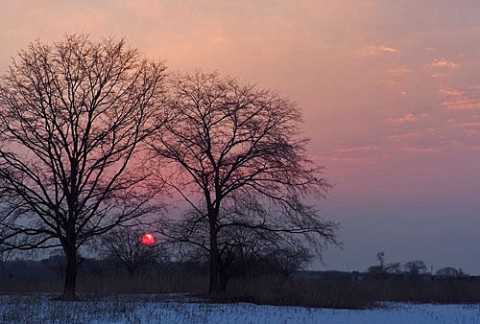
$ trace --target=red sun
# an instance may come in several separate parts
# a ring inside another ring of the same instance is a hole
[[[147,245],[151,245],[155,243],[155,239],[153,235],[151,234],[144,234],[142,237],[141,242],[142,244]]]

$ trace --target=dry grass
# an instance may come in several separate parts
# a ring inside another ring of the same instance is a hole
[[[269,277],[246,280],[235,280],[230,283],[225,297],[225,301],[246,301],[261,304],[301,306],[309,307],[363,309],[372,307],[378,302],[440,303],[456,304],[461,303],[480,303],[480,281],[473,279],[447,279],[437,280],[429,277],[417,278],[400,277],[380,278],[368,278],[364,280],[354,280],[348,277],[332,278],[297,278],[285,281],[277,277]]]
[[[395,276],[384,278],[368,277],[363,280],[356,280],[347,275],[339,276],[296,276],[287,280],[273,274],[255,278],[233,279],[229,282],[226,294],[210,301],[219,302],[235,302],[240,301],[261,304],[299,306],[318,308],[337,308],[360,309],[369,308],[377,302],[389,301],[396,302],[435,303],[480,303],[480,281],[468,278],[435,280],[430,277],[414,278]],[[88,273],[79,275],[77,293],[86,298],[99,298],[105,296],[133,294],[147,294],[186,293],[192,296],[207,297],[208,277],[206,273],[183,268],[161,268],[131,278],[123,274],[108,273],[103,275]],[[61,294],[63,286],[63,282],[60,276],[28,277],[16,277],[2,276],[0,280],[0,293],[7,294],[42,293]]]

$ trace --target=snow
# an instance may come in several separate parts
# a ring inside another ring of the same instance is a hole
[[[211,304],[194,301],[185,301],[179,302],[178,298],[172,299],[167,299],[163,296],[142,295],[104,298],[100,300],[91,300],[75,302],[66,302],[50,301],[48,295],[36,294],[29,295],[6,295],[0,296],[0,323],[164,323],[273,323],[339,323],[423,323],[480,323],[480,305],[443,305],[390,303],[378,308],[366,310],[349,310],[315,309],[296,307],[285,307],[249,304],[245,303],[227,304]]]

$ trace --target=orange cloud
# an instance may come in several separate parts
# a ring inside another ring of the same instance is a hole
[[[361,50],[361,52],[360,52],[362,56],[375,56],[379,54],[386,53],[396,53],[399,51],[395,48],[381,45],[371,45],[369,46],[364,46]]]
[[[413,71],[409,67],[403,66],[398,66],[400,67],[391,68],[387,71],[389,75],[396,77],[400,77],[411,74]]]
[[[465,92],[457,90],[441,89],[438,92],[443,95],[448,96],[461,96],[465,94]]]
[[[414,114],[410,113],[398,118],[391,118],[384,120],[387,122],[391,122],[399,124],[409,123],[410,122],[414,122],[418,121],[417,117]]]
[[[471,110],[480,109],[480,100],[476,98],[457,98],[443,102],[443,105],[446,109],[454,111]]]
[[[440,59],[435,59],[430,65],[430,67],[435,68],[443,68],[456,69],[460,67],[460,64],[442,58]]]
[[[393,135],[386,136],[386,139],[396,142],[400,142],[400,141],[416,137],[423,135],[421,134],[423,133],[417,132],[413,133],[407,133],[403,134]]]

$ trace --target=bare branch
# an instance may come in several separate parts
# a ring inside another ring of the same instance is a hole
[[[149,177],[141,168],[139,153],[143,142],[163,125],[168,116],[163,106],[165,69],[164,63],[151,62],[140,57],[137,50],[129,48],[124,40],[106,39],[100,42],[90,41],[87,36],[69,35],[62,41],[49,45],[36,41],[18,55],[9,70],[0,80],[0,193],[4,212],[8,215],[3,222],[13,236],[5,243],[23,249],[50,246],[53,239],[61,245],[67,255],[67,264],[74,264],[79,245],[94,237],[155,210],[150,204],[154,193],[142,185]],[[23,239],[14,241],[15,235],[21,235]]]

